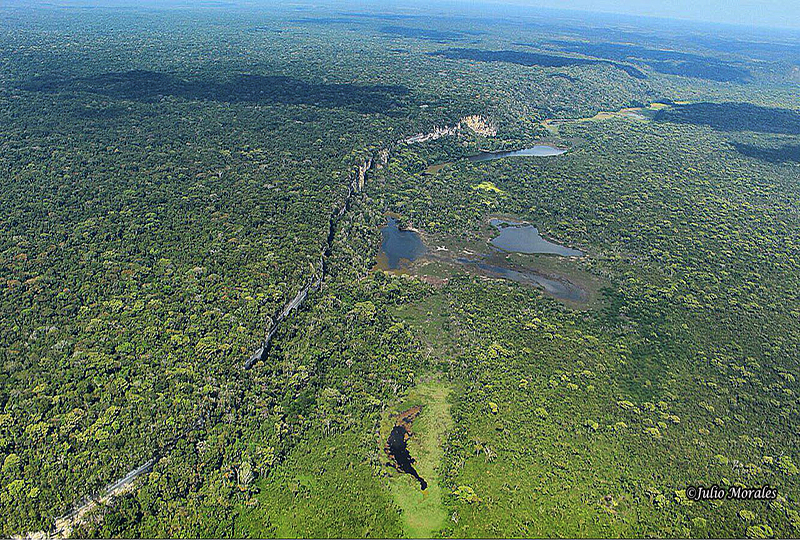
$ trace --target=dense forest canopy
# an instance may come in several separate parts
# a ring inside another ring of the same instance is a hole
[[[800,402],[800,101],[800,33],[507,8],[464,11],[296,5],[20,5],[0,5],[0,508],[0,531],[4,536],[45,532],[82,537],[699,536],[795,536],[800,534]],[[584,253],[573,257],[498,251],[491,244],[496,217],[536,226],[544,238]],[[389,214],[427,246],[425,254],[394,269],[385,268],[381,231]],[[385,444],[401,413],[418,405],[407,448],[426,487],[399,468]],[[692,501],[688,486],[775,487],[771,500]],[[547,156],[467,160],[479,152],[529,148],[538,142],[563,151]],[[582,292],[567,301],[536,285],[546,279]],[[277,330],[262,357],[243,370],[271,327]],[[307,291],[297,309],[284,310]]]

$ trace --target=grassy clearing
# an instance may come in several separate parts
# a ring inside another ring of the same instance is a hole
[[[413,424],[413,434],[408,443],[409,452],[416,460],[415,467],[422,478],[428,482],[428,489],[422,491],[418,482],[409,475],[396,473],[390,481],[390,489],[394,502],[401,508],[403,525],[406,535],[413,538],[422,538],[431,537],[446,524],[447,513],[442,503],[442,488],[439,481],[441,474],[440,468],[446,434],[452,424],[448,399],[450,388],[444,384],[432,380],[420,384],[411,390],[406,398],[393,409],[394,413],[404,410],[414,405],[420,404],[424,407],[421,414]],[[384,441],[394,423],[393,415],[387,415],[383,422],[382,437]]]

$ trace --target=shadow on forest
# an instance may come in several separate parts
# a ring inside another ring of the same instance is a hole
[[[464,39],[465,34],[458,31],[448,31],[431,29],[427,29],[399,26],[384,26],[380,28],[380,32],[384,34],[407,38],[413,38],[438,42],[443,43]]]
[[[771,163],[784,163],[791,162],[800,163],[800,145],[785,145],[777,148],[761,147],[744,143],[735,143],[731,143],[739,153],[745,156],[765,161]]]
[[[192,100],[202,100],[235,103],[313,105],[329,108],[345,108],[364,113],[390,113],[406,104],[404,100],[409,94],[408,88],[396,85],[368,85],[311,83],[285,76],[266,76],[250,74],[238,74],[224,81],[192,78],[183,78],[173,74],[139,70],[123,72],[107,73],[91,77],[77,78],[42,78],[31,81],[23,86],[24,90],[42,92],[90,92],[114,98],[150,102],[157,101],[166,95]]]
[[[571,83],[575,83],[579,81],[575,78],[563,73],[553,73],[548,75],[547,74],[547,78],[558,78],[566,80],[570,82]]]
[[[742,54],[752,58],[775,60],[787,60],[794,63],[800,53],[800,43],[795,40],[787,41],[778,37],[774,40],[763,40],[745,39],[719,36],[712,33],[688,36],[688,40],[703,47],[727,53]]]
[[[705,125],[720,131],[748,131],[797,135],[800,134],[800,113],[789,109],[764,107],[747,103],[732,102],[720,103],[701,102],[692,104],[675,104],[669,108],[656,112],[655,121],[700,125]]]
[[[619,64],[605,60],[598,60],[566,57],[539,53],[525,52],[508,50],[492,51],[464,48],[453,48],[443,51],[435,52],[429,54],[457,60],[469,60],[485,62],[505,62],[527,66],[554,67],[560,67],[582,65],[609,65],[619,69],[631,76],[638,79],[645,79],[646,75],[636,68],[628,65]]]
[[[322,26],[338,24],[354,24],[359,22],[349,17],[303,17],[290,20],[290,23],[308,25],[322,25]]]
[[[750,72],[718,59],[685,52],[648,48],[636,45],[611,43],[594,43],[559,41],[550,42],[563,51],[619,61],[644,63],[656,72],[722,82],[746,82],[751,79]],[[524,43],[518,45],[533,46]]]

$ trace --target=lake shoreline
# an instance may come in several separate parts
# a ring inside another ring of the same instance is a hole
[[[401,216],[387,212],[387,224],[380,230],[384,239],[373,269],[399,274],[410,274],[440,286],[448,280],[424,271],[431,265],[453,269],[463,269],[468,273],[486,278],[510,281],[526,286],[534,286],[545,294],[573,306],[588,304],[592,294],[588,288],[580,285],[562,273],[555,271],[546,272],[536,266],[536,259],[529,259],[530,255],[543,256],[547,259],[575,259],[580,257],[550,253],[520,253],[502,250],[492,245],[492,237],[482,239],[489,251],[479,246],[468,249],[455,247],[451,240],[445,239],[442,245],[424,232],[411,227],[405,228],[400,227]],[[530,224],[513,217],[505,220],[517,226]],[[529,258],[526,262],[509,260],[512,256]],[[500,218],[489,216],[488,221]],[[580,252],[583,258],[586,253]]]

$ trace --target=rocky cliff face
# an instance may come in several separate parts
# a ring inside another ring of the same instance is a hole
[[[327,259],[331,251],[334,233],[339,221],[348,208],[354,195],[362,191],[370,171],[385,166],[394,147],[409,144],[417,144],[447,136],[457,135],[467,129],[486,136],[494,136],[496,131],[490,122],[478,115],[463,117],[454,127],[438,127],[427,133],[421,133],[398,141],[393,147],[385,148],[366,158],[354,167],[349,180],[348,195],[341,207],[332,212],[326,243],[317,265],[312,271],[307,282],[288,303],[284,305],[266,330],[265,339],[243,365],[244,369],[249,369],[268,354],[270,343],[283,321],[294,311],[303,305],[309,294],[321,286],[327,271]],[[70,514],[58,519],[53,530],[27,533],[26,538],[66,537],[77,526],[81,523],[88,511],[96,505],[95,501],[89,498],[76,506]],[[100,501],[105,502],[129,488],[134,480],[143,474],[150,471],[159,457],[155,456],[142,465],[130,471],[123,477],[105,487],[101,492]]]
[[[401,142],[407,144],[416,144],[438,139],[444,136],[455,135],[458,131],[459,125],[451,127],[437,127],[427,133],[420,133],[402,140]]]
[[[495,136],[497,131],[492,122],[480,115],[471,115],[462,118],[455,126],[441,127],[437,127],[427,133],[420,133],[407,138],[400,141],[400,143],[409,144],[416,144],[438,139],[445,136],[451,136],[463,133],[468,130],[480,135],[487,136]]]
[[[459,125],[468,129],[477,134],[489,137],[496,136],[497,130],[492,122],[480,115],[472,115],[463,118],[459,124]]]
[[[357,193],[361,192],[363,189],[366,177],[366,173],[372,168],[373,162],[373,158],[369,157],[357,167],[357,171],[354,180],[353,192]]]
[[[268,352],[271,341],[277,331],[280,324],[295,310],[301,307],[310,292],[320,287],[327,271],[327,258],[331,250],[335,228],[341,218],[349,207],[352,197],[363,190],[369,171],[386,166],[393,147],[381,149],[373,156],[369,156],[355,166],[350,176],[348,195],[342,206],[332,213],[326,244],[315,272],[310,276],[307,284],[281,310],[267,330],[264,341],[244,364],[244,369],[249,369],[257,362],[262,360]],[[460,119],[455,126],[436,127],[427,133],[421,133],[399,140],[394,146],[418,144],[448,136],[453,136],[467,131],[486,136],[496,136],[496,129],[490,121],[479,115],[471,115]]]

